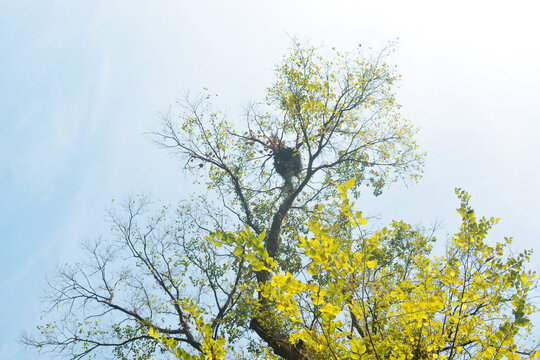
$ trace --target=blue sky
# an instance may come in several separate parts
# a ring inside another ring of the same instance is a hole
[[[0,229],[3,236],[0,269],[0,360],[33,359],[15,343],[20,330],[33,328],[39,319],[46,274],[57,264],[78,259],[80,242],[107,232],[103,216],[112,199],[143,191],[172,204],[189,193],[191,179],[182,172],[180,163],[153,145],[144,135],[159,123],[159,115],[189,90],[196,92],[204,87],[219,95],[218,103],[234,118],[248,101],[260,99],[272,81],[272,69],[290,46],[290,35],[309,41],[313,44],[351,50],[359,43],[377,48],[399,37],[397,52],[391,59],[403,75],[399,96],[404,115],[421,127],[419,142],[429,154],[422,182],[411,187],[395,186],[378,199],[366,198],[356,204],[386,219],[401,218],[416,224],[443,220],[445,233],[454,232],[457,221],[454,186],[464,187],[473,195],[472,202],[479,213],[503,218],[493,236],[514,235],[514,249],[534,248],[539,251],[540,215],[539,165],[540,95],[540,27],[536,18],[540,6],[531,1],[498,2],[368,1],[151,1],[84,1],[0,0]],[[537,270],[539,255],[535,255],[533,266]]]

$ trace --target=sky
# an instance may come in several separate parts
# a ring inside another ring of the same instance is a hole
[[[352,51],[359,44],[379,49],[387,42],[397,40],[397,50],[389,59],[403,76],[398,93],[403,115],[419,127],[418,142],[428,154],[424,177],[418,184],[396,185],[377,198],[367,196],[357,201],[357,206],[386,220],[401,218],[413,224],[443,223],[442,235],[456,232],[459,221],[454,187],[464,187],[472,196],[472,204],[478,213],[502,218],[492,237],[514,236],[513,250],[536,249],[531,266],[538,271],[540,222],[539,160],[540,100],[540,24],[537,19],[540,8],[536,1],[316,1],[312,0],[232,1],[0,0],[0,229],[1,233],[0,290],[0,360],[33,359],[16,341],[22,330],[31,331],[39,321],[47,276],[59,264],[80,260],[80,242],[108,233],[103,211],[116,199],[143,192],[173,204],[195,190],[181,163],[153,144],[146,134],[159,126],[160,112],[165,112],[189,91],[196,93],[205,88],[219,95],[217,104],[234,117],[250,101],[263,99],[266,87],[272,84],[274,67],[289,50],[292,36],[314,45]]]

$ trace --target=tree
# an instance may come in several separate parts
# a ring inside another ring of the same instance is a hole
[[[491,247],[483,241],[494,220],[477,219],[465,193],[459,192],[463,225],[450,244],[444,258],[431,257],[432,239],[400,221],[378,231],[367,230],[361,213],[353,211],[347,192],[356,197],[369,185],[378,196],[389,182],[419,178],[423,156],[414,140],[415,128],[400,116],[392,88],[398,77],[383,60],[390,48],[386,48],[374,59],[333,51],[329,57],[322,56],[320,50],[296,45],[276,70],[277,82],[270,88],[265,102],[247,107],[244,127],[236,127],[211,106],[209,95],[180,103],[180,113],[163,115],[163,128],[155,133],[157,143],[179,155],[216,196],[219,206],[199,197],[180,205],[173,217],[167,207],[148,217],[151,205],[145,197],[126,201],[122,212],[109,212],[117,236],[111,241],[99,240],[88,246],[88,263],[63,267],[49,285],[52,308],[63,316],[40,327],[40,336],[24,338],[27,344],[68,353],[77,359],[97,355],[99,349],[110,348],[114,357],[143,359],[174,354],[180,358],[387,359],[475,358],[481,353],[493,359],[531,353],[531,349],[519,347],[518,335],[532,328],[527,316],[534,310],[528,298],[534,275],[523,267],[530,253],[503,257],[504,244]]]

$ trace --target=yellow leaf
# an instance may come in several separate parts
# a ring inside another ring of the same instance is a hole
[[[315,306],[317,306],[323,303],[324,302],[324,298],[322,296],[318,296],[314,294],[312,294],[312,301]]]
[[[317,275],[319,272],[319,271],[318,267],[313,266],[309,266],[308,269],[309,274],[313,275]]]
[[[237,246],[234,251],[234,255],[238,257],[239,256],[242,254],[243,250],[240,246]]]
[[[327,303],[321,307],[320,310],[323,313],[328,313],[334,316],[335,316],[341,312],[341,308],[330,303]]]
[[[367,261],[366,264],[367,267],[370,268],[374,268],[377,264],[377,260],[370,260],[372,261]]]
[[[351,189],[355,184],[356,178],[352,178],[348,180],[345,184],[346,189]]]

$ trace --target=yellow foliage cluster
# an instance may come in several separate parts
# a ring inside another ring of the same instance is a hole
[[[271,273],[271,281],[259,285],[259,293],[271,303],[276,314],[271,315],[282,322],[283,328],[288,330],[290,344],[303,343],[307,358],[322,359],[515,359],[540,357],[540,353],[524,347],[524,337],[531,333],[532,325],[528,318],[535,310],[528,298],[536,274],[523,266],[529,260],[530,250],[514,256],[505,255],[511,238],[491,246],[485,240],[488,232],[498,219],[477,219],[473,209],[468,205],[469,197],[464,191],[456,190],[462,206],[457,210],[462,217],[461,230],[453,236],[444,256],[436,257],[430,255],[431,245],[429,240],[401,222],[368,236],[361,229],[367,222],[360,212],[354,212],[346,192],[355,184],[353,179],[339,187],[342,200],[342,212],[350,221],[350,239],[336,237],[331,226],[322,226],[320,220],[323,212],[318,211],[310,221],[310,236],[297,240],[306,260],[305,271],[295,274],[281,270],[275,261],[266,254],[263,243],[264,236],[256,236],[248,230],[237,236],[220,236],[229,243],[236,243],[235,255],[246,258],[255,271],[263,269]],[[225,343],[208,342],[204,344],[208,359],[221,359],[225,352],[216,355],[215,348]],[[209,332],[201,322],[202,334]],[[413,250],[404,255],[406,248]],[[402,254],[393,250],[402,249]]]

